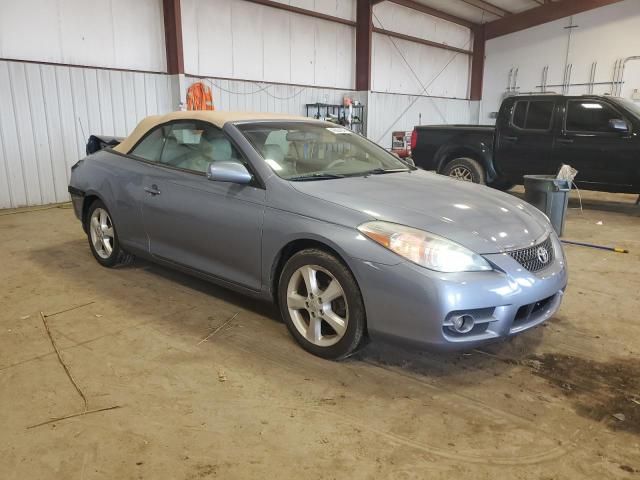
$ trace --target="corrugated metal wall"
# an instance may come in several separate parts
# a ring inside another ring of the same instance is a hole
[[[412,130],[417,124],[477,123],[479,102],[460,99],[454,99],[372,92],[369,97],[371,106],[368,116],[368,137],[386,148],[390,148],[392,131]]]
[[[70,166],[84,156],[86,139],[90,133],[126,136],[143,116],[177,109],[177,100],[172,97],[172,77],[162,73],[145,73],[134,70],[163,71],[166,67],[161,0],[70,0],[56,3],[46,0],[0,1],[0,58],[18,58],[24,61],[0,60],[0,208],[46,204],[68,200],[67,187]],[[201,79],[212,87],[217,109],[305,114],[304,104],[317,102],[340,104],[346,95],[367,104],[368,137],[389,148],[392,130],[412,129],[422,113],[422,123],[476,122],[477,102],[413,96],[423,90],[412,74],[412,68],[424,84],[430,83],[429,95],[466,97],[469,66],[465,54],[451,60],[451,52],[375,34],[373,49],[373,92],[354,92],[355,41],[354,27],[236,0],[182,0],[185,67],[189,74],[210,77]],[[419,37],[466,48],[470,39],[469,29],[386,2],[375,6],[376,25],[409,32]],[[352,20],[355,16],[355,0],[277,0],[289,4]],[[59,65],[64,63],[97,65],[103,68]],[[186,86],[202,78],[186,76]],[[32,19],[29,12],[36,9],[42,14]],[[241,78],[245,80],[228,80],[220,77]]]
[[[16,59],[66,64],[83,65],[162,72],[166,70],[162,5],[160,0],[0,0],[0,58]]]
[[[336,104],[342,104],[344,96],[360,99],[354,91],[306,86],[285,85],[262,82],[254,82],[238,80],[228,80],[213,78],[200,78],[187,76],[187,86],[200,80],[211,88],[216,108],[220,110],[283,113],[298,115],[305,115],[305,104],[318,102]]]
[[[170,79],[169,75],[16,62],[0,61],[0,173],[0,209],[62,202],[69,199],[67,189],[70,166],[85,155],[86,139],[91,132],[125,137],[144,116],[175,110],[170,93]],[[196,81],[202,81],[211,86],[217,109],[290,113],[304,115],[304,104],[317,102],[340,103],[345,95],[354,96],[355,92],[327,89],[242,81],[186,77],[187,86]]]
[[[355,27],[237,0],[182,0],[182,16],[185,72],[194,75],[311,85],[340,88],[352,88],[355,84]],[[329,12],[333,15],[352,16],[355,11],[354,0],[319,0],[315,3],[307,1],[290,2],[308,8]]]
[[[171,110],[169,79],[167,75],[14,62],[0,61],[0,208],[45,204],[68,200],[67,187],[70,166],[84,156],[86,140],[90,133],[125,136],[143,116]]]
[[[465,54],[390,37],[384,34],[374,33],[372,50],[372,90],[378,92],[436,96],[441,97],[468,98],[470,68],[470,56]],[[463,49],[470,50],[472,46],[472,36],[469,28],[389,2],[383,2],[375,5],[373,22],[375,26]]]

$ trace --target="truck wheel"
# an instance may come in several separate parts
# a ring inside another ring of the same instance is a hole
[[[441,172],[442,174],[461,181],[465,181],[480,184],[486,184],[486,179],[485,172],[482,166],[475,159],[461,157],[452,160],[445,165]]]

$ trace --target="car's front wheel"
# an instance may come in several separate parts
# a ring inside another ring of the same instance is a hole
[[[281,313],[291,334],[304,349],[320,357],[337,360],[347,357],[355,351],[362,341],[365,330],[365,310],[361,294],[355,279],[347,267],[333,255],[318,249],[307,249],[297,253],[288,260],[283,269],[279,281],[278,296]]]
[[[133,261],[134,257],[122,249],[119,242],[115,226],[110,213],[101,200],[96,200],[90,205],[87,215],[87,235],[91,251],[96,260],[102,265],[106,267],[113,267],[122,264],[129,264]]]

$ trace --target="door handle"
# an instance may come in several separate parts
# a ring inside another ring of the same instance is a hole
[[[569,138],[559,138],[555,140],[559,143],[569,144],[574,143],[574,140]]]
[[[516,142],[518,139],[518,137],[516,136],[502,136],[503,140],[509,142]]]
[[[161,193],[157,186],[155,184],[150,187],[144,187],[144,191],[152,195],[153,196],[159,195]]]

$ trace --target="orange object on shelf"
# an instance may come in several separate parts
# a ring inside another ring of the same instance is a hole
[[[215,110],[211,89],[201,82],[197,82],[192,84],[187,91],[187,110]]]

